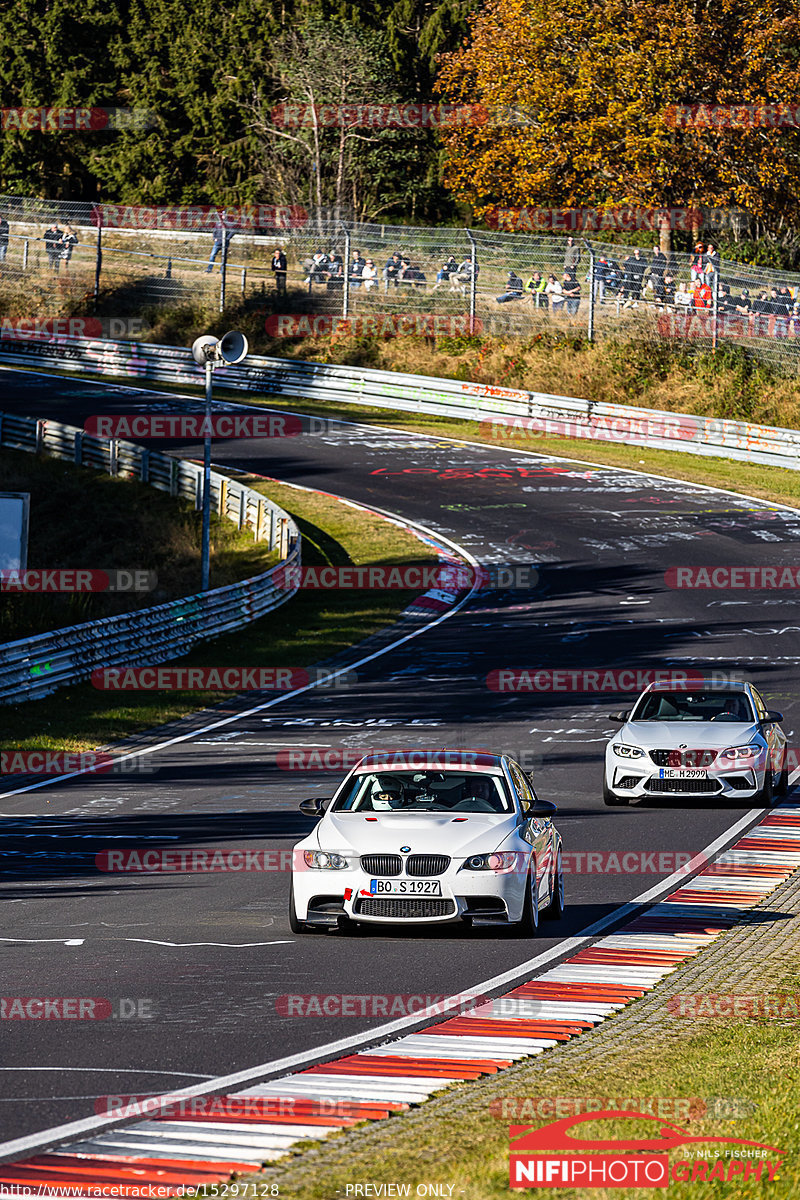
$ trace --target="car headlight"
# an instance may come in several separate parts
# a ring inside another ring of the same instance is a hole
[[[615,743],[612,746],[613,751],[617,756],[631,759],[636,758],[640,758],[644,756],[644,751],[638,747]]]
[[[474,855],[466,859],[462,869],[479,871],[484,870],[492,871],[501,873],[513,871],[521,861],[525,859],[525,855],[515,851],[496,851],[491,853]]]
[[[348,868],[350,864],[348,858],[340,854],[332,852],[305,850],[303,854],[303,860],[306,867],[312,869],[340,870]]]
[[[732,759],[750,759],[758,757],[762,752],[762,747],[756,743],[730,747],[721,752],[720,757]]]

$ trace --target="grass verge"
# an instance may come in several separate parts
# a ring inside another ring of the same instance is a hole
[[[27,492],[30,496],[28,569],[144,570],[156,573],[157,583],[150,592],[98,592],[69,594],[5,593],[0,610],[0,643],[169,601],[199,591],[201,574],[201,516],[187,500],[174,498],[135,479],[112,476],[62,460],[3,448],[0,452],[0,490]],[[277,559],[277,553],[254,541],[252,534],[212,515],[212,549],[215,586],[222,586],[267,570]]]
[[[203,667],[305,667],[330,657],[393,623],[410,601],[412,592],[327,591],[323,593],[300,592],[281,608],[237,632],[200,645],[190,655],[169,664]],[[20,749],[86,750],[108,745],[133,734],[177,719],[224,698],[225,692],[103,692],[87,684],[62,689],[42,701],[29,701],[3,713],[4,745]],[[258,479],[239,477],[277,502],[294,517],[304,539],[304,565],[338,565],[432,560],[430,550],[412,535],[394,525],[330,498]]]

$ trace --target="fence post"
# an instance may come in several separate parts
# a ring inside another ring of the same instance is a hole
[[[713,298],[712,302],[713,306],[712,325],[712,352],[716,352],[718,341],[718,305],[719,283],[719,271],[715,270],[713,274]]]
[[[93,298],[94,311],[97,310],[99,295],[99,289],[102,264],[102,225],[98,224],[96,244],[96,251],[95,274]]]
[[[23,242],[23,253],[22,270],[26,272],[28,264],[29,246],[29,239],[25,238]]]
[[[344,269],[342,311],[342,317],[347,318],[349,314],[350,284],[350,262],[351,252],[350,248],[351,244],[351,238],[349,228],[342,223],[340,228],[344,231],[345,240]]]
[[[246,268],[243,268],[241,274],[241,291],[242,297],[245,297],[246,291],[246,275],[247,273]]]
[[[467,228],[465,231],[470,243],[471,276],[470,283],[469,316],[469,323],[470,335],[474,335],[475,331],[476,308],[477,244],[470,230]]]
[[[219,310],[221,314],[224,310],[226,295],[226,283],[227,261],[229,238],[227,229],[224,225],[222,234],[223,238],[222,258],[220,288]]]
[[[588,276],[589,282],[589,304],[587,338],[591,344],[594,338],[595,292],[595,254],[593,246],[587,239],[583,239],[584,245],[588,249],[590,259]]]

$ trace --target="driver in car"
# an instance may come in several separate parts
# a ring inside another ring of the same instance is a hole
[[[383,777],[376,779],[371,791],[371,802],[373,811],[381,811],[400,808],[403,804],[403,791],[402,786],[396,779]]]

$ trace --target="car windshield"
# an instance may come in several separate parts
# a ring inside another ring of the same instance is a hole
[[[443,771],[396,771],[386,773],[360,774],[353,777],[348,788],[335,802],[331,811],[422,813],[430,812],[485,813],[509,814],[515,809],[504,777],[485,774]]]
[[[722,721],[742,723],[754,723],[755,717],[749,699],[744,693],[725,693],[717,691],[678,691],[673,693],[659,692],[648,693],[641,698],[630,719],[636,721],[693,721],[697,722]]]

